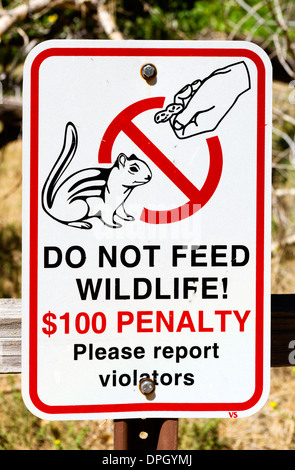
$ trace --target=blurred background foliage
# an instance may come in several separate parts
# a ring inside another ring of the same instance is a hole
[[[267,50],[272,60],[282,65],[275,68],[275,73],[283,79],[294,78],[295,51],[293,43],[295,32],[295,5],[293,0],[267,0],[263,1],[251,0],[229,0],[221,2],[217,0],[204,1],[156,0],[147,1],[143,0],[47,0],[15,1],[3,0],[0,4],[0,32],[1,42],[0,46],[1,80],[5,93],[20,93],[22,80],[22,64],[28,52],[39,42],[51,39],[113,39],[115,31],[117,38],[128,39],[193,40],[200,39],[250,40],[256,42]],[[24,12],[18,12],[23,6]]]

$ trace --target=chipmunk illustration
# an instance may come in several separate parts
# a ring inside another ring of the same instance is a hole
[[[127,221],[131,221],[135,218],[125,212],[124,204],[134,188],[146,184],[151,180],[152,174],[148,165],[133,154],[129,158],[123,153],[119,154],[115,162],[111,168],[89,168],[78,171],[67,177],[63,177],[66,170],[75,155],[78,144],[78,135],[74,123],[68,122],[66,126],[62,150],[47,179],[42,190],[42,207],[49,216],[61,223],[81,229],[89,229],[93,226],[88,220],[93,217],[101,219],[102,223],[112,228],[118,228],[123,225],[114,220],[115,216]]]

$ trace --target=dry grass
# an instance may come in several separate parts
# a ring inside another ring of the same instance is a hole
[[[271,388],[269,398],[263,408],[257,413],[247,418],[221,420],[219,428],[220,433],[226,440],[229,446],[233,450],[295,450],[295,409],[294,405],[295,389],[295,374],[292,367],[289,368],[273,368],[271,371]]]
[[[271,382],[270,393],[267,402],[259,412],[248,418],[222,420],[219,427],[220,433],[227,441],[230,448],[234,450],[295,450],[295,368],[291,366],[282,368],[271,368]],[[294,259],[286,259],[290,254],[290,247],[286,251],[282,250],[277,256],[273,258],[272,269],[274,274],[272,278],[272,293],[280,294],[295,293],[295,263]]]
[[[13,375],[0,375],[0,450],[113,450],[113,424],[111,420],[84,421],[49,421],[37,418],[30,413],[23,404],[21,396],[21,374],[15,374]]]
[[[21,227],[21,215],[22,193],[21,195],[22,187],[22,166],[21,149],[22,143],[20,140],[11,143],[0,151],[0,227],[2,227],[11,224]]]
[[[21,224],[22,184],[22,176],[21,141],[15,141],[0,150],[0,295],[3,297],[20,297],[21,293]]]

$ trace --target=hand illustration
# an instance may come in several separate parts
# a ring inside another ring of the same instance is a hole
[[[186,138],[215,130],[223,119],[235,104],[240,96],[251,88],[250,77],[246,64],[242,61],[216,70],[203,80],[196,80],[182,88],[174,97],[174,102],[168,105],[166,109],[159,112],[155,115],[155,121],[157,124],[169,121],[172,128],[176,136],[180,139]]]

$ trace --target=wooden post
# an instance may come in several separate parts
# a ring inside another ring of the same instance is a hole
[[[147,419],[136,419],[114,420],[114,450],[178,450],[178,419],[152,418]]]
[[[178,419],[148,418],[141,419],[114,420],[114,450],[177,450],[178,428]],[[290,342],[295,340],[295,294],[271,295],[271,367],[295,366],[289,362],[290,349]],[[0,373],[21,373],[21,299],[0,299]]]

